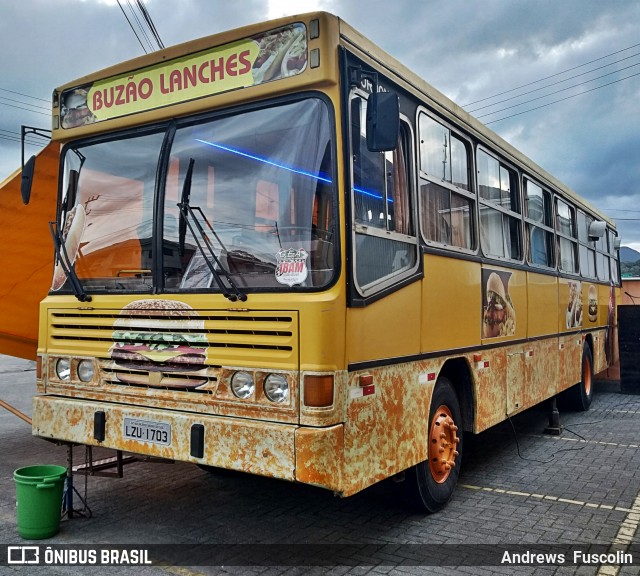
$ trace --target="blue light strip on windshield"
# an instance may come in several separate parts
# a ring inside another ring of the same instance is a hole
[[[315,174],[277,163],[270,160],[229,147],[219,144],[199,139],[196,139],[198,142],[235,154],[279,168],[298,174],[309,177],[328,183],[332,183],[331,179]]]
[[[355,191],[363,195],[371,197],[376,199],[377,200],[384,200],[384,197],[378,193],[371,192],[366,190],[354,187],[354,191]],[[387,202],[389,203],[393,203],[393,199],[388,197]]]
[[[268,159],[220,144],[196,138],[195,140],[203,144],[231,153],[260,162],[301,175],[313,178],[320,181],[331,184],[332,180],[328,178],[305,171],[280,164]],[[385,200],[382,195],[362,189],[353,187],[355,192],[380,200]],[[393,199],[389,198],[388,202],[393,204]]]

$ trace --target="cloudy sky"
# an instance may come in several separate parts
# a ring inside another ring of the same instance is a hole
[[[624,244],[640,250],[640,2],[633,0],[357,0],[241,0],[236,3],[214,0],[143,0],[166,46],[273,17],[320,9],[336,13],[474,115],[562,181],[616,219]],[[49,128],[49,97],[54,87],[110,65],[144,53],[116,0],[1,0],[0,5],[0,182],[20,165],[20,124]],[[126,11],[136,0],[119,0]],[[29,146],[26,153],[36,153],[38,146]]]

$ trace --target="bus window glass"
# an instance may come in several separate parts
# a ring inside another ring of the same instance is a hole
[[[506,243],[506,248],[508,257],[514,260],[522,260],[522,249],[520,220],[511,216],[503,215],[504,232]]]
[[[448,129],[425,114],[421,114],[419,123],[420,135],[420,150],[421,170],[434,178],[446,181],[451,183],[450,138],[450,133]],[[458,161],[458,169],[460,169],[459,160]]]
[[[578,269],[577,238],[576,230],[575,209],[560,199],[556,199],[556,229],[558,233],[559,261],[560,269],[565,272],[576,273]]]
[[[422,228],[427,239],[436,242],[469,250],[473,249],[472,228],[473,201],[444,187],[431,182],[422,182],[420,188],[422,200],[421,215]]]
[[[505,255],[504,231],[503,224],[503,217],[502,213],[487,206],[481,206],[480,210],[481,222],[481,237],[483,249],[486,254],[491,256],[504,257]]]
[[[61,219],[63,230],[69,230],[75,218],[84,217],[85,221],[76,263],[76,272],[85,289],[96,291],[127,290],[147,292],[152,290],[152,260],[153,208],[158,158],[164,134],[147,135],[68,148],[64,157],[64,182],[68,183],[77,178],[77,190],[73,198],[68,195],[73,188],[64,184]]]
[[[531,263],[544,266],[552,266],[551,245],[549,232],[546,231],[539,227],[528,224],[530,257]]]
[[[558,199],[557,204],[557,228],[558,232],[564,235],[573,237],[575,236],[574,215],[573,209],[564,202]]]
[[[334,195],[331,158],[331,133],[327,107],[321,99],[311,98],[294,102],[222,117],[178,128],[172,144],[170,166],[176,166],[180,177],[166,180],[163,255],[165,286],[171,290],[219,291],[219,286],[211,271],[210,264],[230,275],[233,282],[241,289],[280,288],[308,288],[326,285],[333,276],[334,222],[332,211]],[[193,215],[185,219],[178,208],[190,162],[192,163],[189,205]],[[296,273],[281,277],[284,264]],[[209,241],[214,255],[198,246]],[[200,232],[195,221],[203,228]]]
[[[550,225],[550,223],[545,217],[548,209],[547,205],[548,201],[547,193],[543,196],[543,189],[529,180],[525,180],[526,202],[527,217],[531,220],[543,224]]]
[[[519,198],[517,192],[517,185],[515,179],[515,173],[503,166],[500,166],[500,185],[501,195],[500,202],[502,206],[514,212],[520,212],[519,203]]]
[[[605,281],[609,280],[610,274],[610,266],[608,262],[608,258],[603,254],[597,251],[596,256],[596,262],[597,276],[599,280]]]
[[[452,183],[456,186],[465,190],[470,190],[469,179],[469,171],[467,149],[463,141],[451,134],[451,156],[452,178]]]
[[[594,219],[580,210],[577,211],[577,228],[579,244],[579,255],[580,271],[582,275],[586,277],[595,278],[596,274],[594,242],[589,240],[588,231]]]
[[[481,198],[480,216],[481,220],[481,236],[484,253],[489,256],[504,257],[515,260],[522,260],[521,220],[519,216],[520,206],[516,172],[502,164],[495,158],[481,150],[477,150],[478,172],[478,185]]]
[[[360,98],[352,100],[352,121],[353,167],[355,214],[354,214],[356,222],[383,229],[387,228],[387,210],[385,204],[389,201],[385,197],[387,181],[384,174],[388,174],[388,178],[393,178],[392,158],[389,153],[371,152],[366,146],[366,102]]]
[[[608,229],[607,231],[608,239],[608,248],[609,254],[614,255],[616,254],[615,244],[616,236],[612,230]]]
[[[579,248],[580,260],[580,269],[583,276],[590,277],[592,278],[596,276],[595,265],[595,252],[584,245],[580,244]]]
[[[479,150],[477,154],[478,172],[478,184],[480,195],[483,199],[490,200],[500,204],[502,196],[500,182],[500,166],[498,161],[484,152]]]
[[[528,256],[530,263],[551,268],[554,264],[554,238],[551,216],[551,197],[550,193],[525,177],[524,181],[525,193],[525,214],[528,242]]]
[[[473,204],[470,199],[455,193],[451,193],[451,212],[450,216],[451,230],[451,243],[456,246],[470,250],[473,249],[472,238],[472,216]]]
[[[614,258],[610,258],[610,277],[614,284],[618,284],[619,280],[618,275],[618,267],[617,262]]]
[[[422,198],[426,200],[426,209],[423,209],[423,214],[428,214],[429,218],[423,218],[423,228],[428,238],[434,241],[445,244],[453,244],[451,230],[451,195],[448,189],[432,183],[426,183],[421,188]]]
[[[581,211],[578,211],[578,216],[577,220],[578,236],[579,241],[586,244],[588,241],[588,231],[590,224],[593,219]]]
[[[577,271],[577,264],[575,250],[575,244],[566,238],[559,237],[560,268],[562,271],[574,273]]]

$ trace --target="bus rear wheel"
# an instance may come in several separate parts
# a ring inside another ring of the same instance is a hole
[[[584,342],[583,347],[581,377],[581,381],[568,391],[568,399],[570,408],[577,411],[585,411],[589,410],[592,401],[594,384],[593,383],[593,356],[589,344]]]
[[[444,507],[451,497],[455,489],[460,471],[462,455],[462,416],[457,395],[450,381],[444,377],[440,377],[436,384],[432,398],[429,419],[427,459],[410,468],[405,475],[404,490],[409,506],[419,511],[433,513]]]

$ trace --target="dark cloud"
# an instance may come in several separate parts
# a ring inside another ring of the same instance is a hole
[[[640,20],[640,3],[593,0],[540,0],[500,1],[370,0],[366,3],[341,0],[323,0],[317,6],[329,8],[462,106],[547,76],[555,75],[638,43],[637,25]],[[571,82],[576,83],[623,66],[639,65],[619,74],[517,107],[506,109],[522,100],[512,100],[476,112],[483,122],[600,209],[609,209],[613,217],[631,216],[615,209],[640,210],[638,142],[640,76],[621,81],[621,77],[640,72],[640,55]],[[3,56],[3,76],[0,87],[48,99],[54,87],[96,70],[143,53],[117,5],[95,0],[24,0],[4,3],[0,29],[0,46]],[[253,0],[240,4],[205,0],[145,1],[166,46],[265,19],[270,3]],[[19,133],[20,122],[48,127],[48,115],[11,108],[0,100],[0,129]],[[0,138],[0,180],[19,164],[18,144]],[[624,242],[640,244],[640,227],[637,222],[619,220]],[[573,74],[640,52],[639,47],[575,70]],[[617,79],[616,83],[552,105],[545,104]],[[533,98],[546,93],[538,90],[522,99]],[[495,102],[490,99],[469,109]],[[540,84],[521,89],[528,93]],[[297,3],[291,2],[292,11],[300,9]],[[0,98],[12,96],[0,90]],[[545,83],[566,78],[560,75]],[[555,91],[570,83],[554,86]]]

